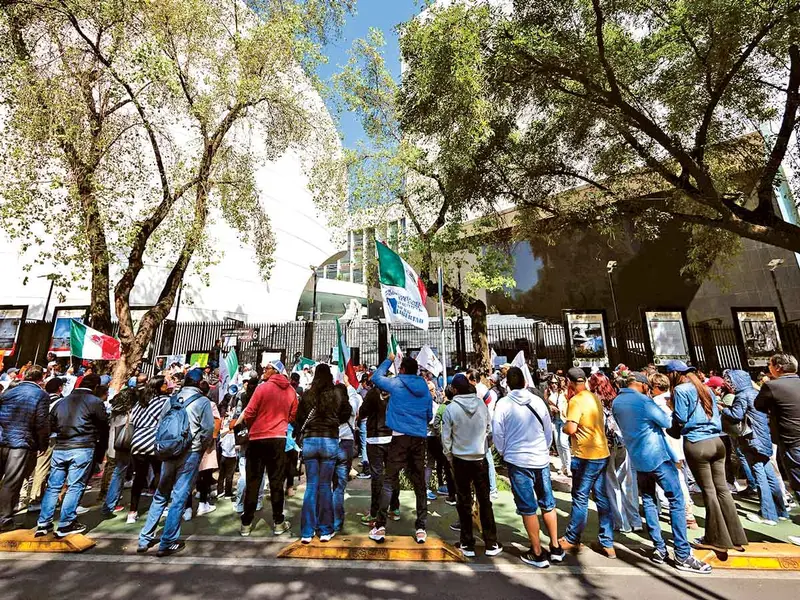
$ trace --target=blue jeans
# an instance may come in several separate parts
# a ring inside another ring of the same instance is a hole
[[[755,477],[760,499],[760,514],[763,519],[777,521],[779,517],[789,517],[779,482],[769,458],[759,454],[751,449],[745,449],[745,455]]]
[[[238,466],[239,478],[237,482],[236,500],[235,511],[241,515],[244,511],[244,497],[246,485],[246,458],[244,452],[240,452],[238,459]],[[264,490],[266,482],[266,472],[262,478],[256,509],[259,512],[263,506],[263,502]]]
[[[202,451],[192,451],[184,456],[176,459],[164,461],[162,464],[159,484],[148,513],[147,518],[139,537],[139,546],[148,545],[155,537],[155,532],[159,521],[165,509],[168,499],[170,505],[162,534],[160,540],[160,549],[166,549],[179,538],[181,519],[188,499],[197,477]]]
[[[487,450],[486,457],[488,464],[489,486],[490,490],[490,494],[497,492],[496,471],[493,454],[490,446]]]
[[[518,514],[522,516],[532,516],[537,514],[537,510],[541,509],[542,513],[549,512],[557,506],[552,490],[549,466],[542,468],[527,468],[508,463],[507,467],[513,495]]]
[[[362,419],[359,424],[359,431],[361,446],[361,459],[362,465],[368,465],[369,461],[367,453],[367,419]]]
[[[354,452],[354,440],[340,440],[333,479],[333,512],[334,516],[333,525],[335,531],[340,531],[343,526],[345,513],[344,506],[344,497]]]
[[[332,481],[339,450],[339,440],[335,438],[325,438],[314,437],[303,440],[303,457],[306,468],[306,486],[301,515],[301,538],[312,538],[317,531],[321,535],[329,535],[334,532],[333,521],[333,502]]]
[[[599,533],[598,538],[602,547],[613,547],[613,521],[610,504],[605,485],[605,472],[608,462],[608,458],[598,459],[584,459],[572,457],[571,470],[573,475],[572,486],[572,506],[569,523],[564,537],[572,544],[579,544],[587,522],[589,497],[593,491],[599,519]]]
[[[67,488],[62,503],[59,521],[59,529],[74,523],[76,516],[76,511],[91,473],[94,452],[93,448],[61,449],[54,449],[52,454],[50,470],[46,490],[43,496],[40,513],[37,525],[41,527],[49,527],[52,523],[61,490],[66,482]]]
[[[688,541],[684,498],[677,469],[673,463],[666,461],[659,466],[654,472],[637,472],[638,488],[641,493],[646,525],[651,539],[656,549],[662,552],[666,552],[666,545],[663,539],[659,521],[659,502],[656,495],[656,485],[660,486],[669,502],[670,518],[676,559],[683,562],[690,554],[691,550]]]
[[[730,439],[732,447],[740,463],[742,472],[745,477],[748,487],[752,490],[757,490],[758,485],[752,469],[748,462],[746,455],[742,448],[738,438],[732,437]]]
[[[125,474],[131,461],[131,455],[117,451],[115,465],[106,495],[102,509],[103,514],[112,514],[121,495],[122,487],[124,482]]]

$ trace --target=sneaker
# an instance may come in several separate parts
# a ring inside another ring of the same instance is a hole
[[[371,479],[371,477],[370,473],[366,472],[362,472],[358,474],[356,478],[364,480]]]
[[[200,517],[215,511],[217,506],[209,503],[201,503],[197,511],[197,516]]]
[[[34,533],[34,537],[42,537],[48,535],[53,532],[53,524],[43,526],[37,526],[37,527]]]
[[[747,485],[743,484],[736,480],[735,479],[733,484],[735,491],[737,494],[747,489]]]
[[[243,537],[249,537],[251,533],[252,529],[252,524],[250,525],[246,525],[242,524],[240,528],[240,535]]]
[[[132,488],[133,484],[133,480],[126,480],[123,485],[123,489],[128,489]]]
[[[668,557],[668,553],[666,547],[662,550],[656,548],[651,555],[650,558],[651,561],[656,564],[663,564]]]
[[[129,512],[128,516],[127,514],[126,524],[133,524],[137,522],[138,518],[138,512]]]
[[[141,496],[146,497],[152,497],[155,495],[155,491],[151,490],[144,490],[141,492]]]
[[[394,521],[399,521],[401,518],[401,513],[399,507],[398,509],[391,511],[390,512],[391,519]]]
[[[39,502],[35,502],[37,503],[32,503],[28,505],[27,510],[27,512],[39,512],[41,509],[41,503]]]
[[[78,506],[76,509],[76,515],[80,516],[89,512],[88,508],[82,506]]]
[[[302,544],[310,544],[313,538],[311,537],[302,537],[300,541],[301,541]]]
[[[287,532],[290,530],[291,523],[287,520],[285,520],[280,523],[275,523],[273,526],[273,535],[277,536]]]
[[[787,538],[789,542],[795,545],[800,546],[800,536],[788,536],[788,538]]]
[[[461,526],[459,521],[452,522],[449,526],[451,530],[459,532],[461,531]]]
[[[415,533],[415,539],[418,544],[423,544],[426,542],[427,538],[427,534],[425,530],[423,529],[417,529]]]
[[[137,548],[136,552],[140,554],[146,553],[151,547],[155,546],[158,542],[156,540],[152,540],[146,544],[139,544]]]
[[[449,492],[447,486],[439,486],[439,487],[436,491],[437,494],[443,496],[449,496]]]
[[[773,520],[764,519],[759,515],[755,513],[748,513],[746,518],[750,521],[754,523],[770,526],[776,526],[777,522]]]
[[[71,535],[84,533],[87,529],[86,526],[74,520],[72,523],[63,527],[59,525],[59,529],[55,534],[57,538],[63,538]]]
[[[105,521],[106,520],[110,520],[116,518],[117,514],[113,512],[107,512],[105,510],[101,511],[101,520]]]
[[[498,555],[503,552],[503,547],[500,543],[495,543],[490,547],[485,548],[485,555],[493,557]]]
[[[320,542],[329,542],[335,536],[336,532],[334,530],[334,532],[330,534],[320,535],[319,538]]]
[[[561,537],[558,541],[560,547],[564,552],[577,553],[581,550],[581,543],[576,544],[570,543],[565,537]]]
[[[788,516],[779,516],[778,519],[780,521],[786,521],[790,520],[790,517]]]
[[[434,501],[438,498],[437,494],[430,490],[427,490],[427,500],[430,502]]]
[[[550,562],[557,563],[562,562],[565,558],[566,554],[564,550],[560,547],[552,547],[552,545],[549,549],[549,554]]]
[[[529,565],[533,566],[537,568],[548,568],[550,565],[547,555],[543,552],[538,555],[531,550],[519,556],[521,561]]]
[[[675,560],[675,567],[677,570],[702,574],[706,574],[710,573],[712,569],[710,565],[701,561],[697,560],[691,553],[685,560],[681,561]]]
[[[113,511],[115,513],[121,512],[125,510],[125,506],[120,505],[116,505]]]
[[[456,498],[447,498],[445,501],[446,504],[450,506],[454,506],[458,503],[457,502]]]
[[[160,548],[157,552],[156,556],[160,557],[164,557],[172,555],[180,552],[185,549],[185,542],[176,542],[165,548]]]
[[[370,526],[370,527],[374,526],[374,522],[376,521],[376,517],[375,517],[371,515],[363,515],[360,520],[363,525]]]
[[[459,543],[456,543],[455,546],[461,553],[464,557],[475,557],[476,555],[474,547],[463,546]]]
[[[183,513],[183,520],[187,522],[191,520],[192,518],[193,513],[192,512],[192,508],[186,508]]]
[[[385,540],[385,534],[386,532],[385,527],[373,527],[369,534],[369,538],[374,541],[382,544]]]

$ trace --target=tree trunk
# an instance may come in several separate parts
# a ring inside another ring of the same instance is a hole
[[[484,302],[478,299],[474,299],[465,310],[466,310],[471,319],[471,334],[475,355],[475,365],[480,371],[490,372],[492,365],[491,366],[488,338],[487,310]]]

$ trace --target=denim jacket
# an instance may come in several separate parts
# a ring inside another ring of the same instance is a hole
[[[673,391],[674,417],[681,425],[681,435],[692,443],[719,436],[722,431],[720,415],[716,402],[712,402],[712,415],[709,419],[702,406],[697,391],[692,383],[686,382],[675,387]],[[709,388],[709,392],[713,398],[713,393]]]
[[[670,427],[670,418],[654,401],[643,394],[629,388],[622,388],[612,404],[613,415],[623,438],[633,466],[637,472],[652,472],[665,462],[678,462],[665,439],[664,428]]]

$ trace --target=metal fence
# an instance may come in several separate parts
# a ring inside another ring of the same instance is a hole
[[[258,329],[258,340],[238,343],[237,347],[240,363],[260,364],[263,352],[280,352],[285,362],[291,364],[294,358],[301,355],[317,360],[330,360],[333,348],[337,345],[335,321],[296,321],[280,323],[248,323],[244,327]],[[520,320],[514,324],[488,325],[488,344],[498,356],[506,356],[509,361],[522,349],[529,359],[546,359],[550,370],[567,367],[569,360],[563,324]],[[469,321],[457,319],[444,322],[444,344],[442,348],[442,331],[438,322],[432,321],[427,332],[408,326],[392,326],[391,333],[405,351],[414,351],[426,344],[445,357],[448,365],[466,366],[475,362]],[[224,330],[234,328],[230,322],[180,322],[165,321],[157,330],[143,363],[148,369],[156,355],[181,354],[210,351]],[[739,345],[733,326],[703,324],[690,325],[688,335],[700,368],[709,369],[742,368]],[[343,324],[343,333],[356,362],[375,366],[387,354],[388,338],[386,326],[376,321],[362,320]],[[634,368],[642,366],[648,362],[643,325],[637,322],[624,321],[610,324],[608,344],[612,366],[622,363]],[[52,331],[52,322],[27,321],[20,329],[18,349],[14,356],[4,358],[6,366],[21,366],[29,361],[44,362]],[[800,355],[800,322],[782,326],[784,348],[793,354]]]

